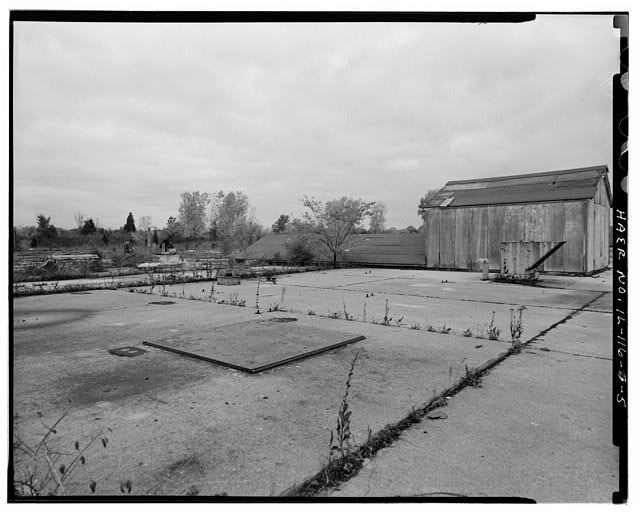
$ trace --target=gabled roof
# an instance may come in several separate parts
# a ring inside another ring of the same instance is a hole
[[[566,170],[458,181],[450,181],[428,202],[427,207],[455,207],[480,205],[513,204],[554,201],[587,199],[595,197],[600,179],[604,179],[610,204],[612,200],[608,176],[608,167],[604,165]]]

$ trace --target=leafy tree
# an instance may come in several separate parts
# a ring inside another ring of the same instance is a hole
[[[219,191],[211,196],[210,208],[209,225],[209,231],[210,237],[213,241],[217,241],[220,236],[218,231],[220,219],[220,209],[222,205],[225,195],[223,191]]]
[[[50,217],[47,217],[43,214],[38,214],[37,217],[37,229],[40,230],[46,230],[49,226],[50,228]]]
[[[283,214],[281,214],[279,218],[277,220],[272,226],[272,232],[275,233],[281,233],[285,231],[290,218],[289,215]]]
[[[242,191],[230,192],[224,196],[219,209],[218,218],[218,236],[221,238],[233,238],[237,231],[247,219],[249,205],[248,198]]]
[[[265,232],[263,228],[255,218],[250,218],[241,222],[237,228],[233,239],[235,244],[239,246],[241,249],[245,249],[263,236]]]
[[[206,225],[206,209],[210,202],[209,195],[198,191],[192,192],[183,192],[181,195],[181,201],[179,209],[179,220],[190,236],[195,237],[199,236],[205,229]]]
[[[211,204],[209,233],[212,240],[221,242],[223,251],[227,253],[236,248],[245,248],[261,237],[264,233],[264,229],[254,217],[253,215],[249,216],[249,201],[247,195],[240,191],[225,193],[220,191],[212,196]]]
[[[167,224],[165,228],[164,232],[169,240],[173,242],[177,242],[184,233],[184,229],[180,222],[175,219],[177,218],[170,216],[167,221]]]
[[[429,189],[423,197],[420,200],[418,207],[418,215],[425,216],[428,202],[441,190],[439,189]]]
[[[36,231],[38,239],[46,240],[54,239],[57,235],[57,229],[50,222],[50,217],[47,217],[43,214],[37,214],[37,226]]]
[[[136,228],[134,220],[134,218],[131,211],[127,217],[126,223],[124,227],[124,231],[131,233],[136,232]]]
[[[329,201],[324,204],[314,199],[305,196],[302,201],[307,210],[304,215],[305,224],[318,236],[318,240],[325,246],[332,255],[334,268],[337,267],[337,257],[343,253],[343,248],[348,237],[356,231],[365,216],[370,215],[374,203],[346,197]]]
[[[384,230],[386,207],[384,203],[380,202],[375,202],[371,209],[370,218],[369,229],[371,233],[382,233]]]
[[[90,219],[85,220],[81,230],[82,235],[83,234],[91,234],[96,233],[97,229],[94,222],[92,218],[88,218]]]

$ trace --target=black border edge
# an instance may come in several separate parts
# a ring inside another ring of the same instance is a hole
[[[430,22],[453,23],[519,23],[536,20],[535,12],[427,12],[405,11],[154,11],[58,10],[12,10],[9,17],[13,21],[54,22],[58,21],[75,22],[163,23],[181,23],[196,22],[200,23],[273,22],[283,23],[294,22],[311,22],[315,23],[334,22]]]
[[[627,188],[628,160],[626,126],[628,129],[628,93],[622,77],[628,73],[628,14],[613,16],[613,26],[620,30],[620,73],[613,75],[612,142],[613,154],[612,158],[613,190],[612,244],[613,250],[613,304],[612,397],[612,444],[619,448],[619,490],[612,493],[612,503],[617,504],[626,503],[628,496],[628,358],[628,268],[627,257],[629,213]]]
[[[8,202],[9,240],[7,248],[9,252],[8,263],[9,264],[7,290],[9,314],[8,341],[8,408],[8,440],[7,447],[8,451],[7,472],[7,501],[14,500],[13,485],[14,470],[13,455],[13,415],[14,411],[13,394],[13,366],[14,362],[13,343],[13,327],[12,323],[13,307],[13,253],[15,245],[14,233],[13,202],[13,123],[13,58],[14,26],[11,13],[10,12],[9,29],[9,54],[8,101],[9,105],[8,130],[9,139],[8,160]]]
[[[217,12],[185,11],[106,11],[10,10],[9,17],[9,218],[10,231],[8,248],[11,254],[9,258],[8,286],[12,284],[13,274],[13,104],[13,58],[14,22],[108,22],[131,23],[179,23],[198,22],[202,23],[279,22],[412,22],[445,23],[520,23],[535,20],[538,14],[595,15],[610,15],[616,18],[626,16],[628,23],[628,12],[613,11],[571,12],[448,12],[332,12],[326,11],[291,12],[221,11]],[[133,502],[154,503],[216,502],[271,503],[293,502],[298,503],[416,503],[420,502],[443,503],[535,503],[532,499],[515,497],[443,497],[409,498],[400,497],[384,498],[325,498],[317,499],[265,497],[207,496],[198,497],[178,496],[82,496],[23,498],[15,497],[12,488],[13,469],[12,450],[13,428],[11,424],[13,411],[13,328],[9,325],[9,391],[9,426],[7,490],[7,503],[65,503],[74,502],[129,503]],[[616,120],[622,121],[627,115],[627,92],[620,84],[620,74],[615,74],[613,88],[613,144],[614,237],[618,235],[616,210],[622,209],[625,217],[620,233],[625,233],[628,227],[627,194],[622,189],[620,182],[627,172],[627,152],[620,155],[618,151],[627,138],[618,131]],[[627,408],[617,403],[613,394],[613,445],[620,447],[620,490],[612,495],[613,503],[625,503],[628,495],[627,462]],[[617,382],[627,385],[627,345],[617,347],[616,330],[622,329],[627,334],[626,319],[623,325],[614,325],[613,340],[613,388]],[[623,235],[622,258],[617,257],[618,246],[614,244],[614,290],[619,270],[627,278],[626,241]],[[620,39],[621,67],[628,71],[628,34],[623,28]],[[614,310],[619,307],[627,317],[627,295],[626,290],[619,298],[625,302],[616,304],[618,296],[614,296]],[[620,362],[625,367],[617,370],[615,358],[619,349],[624,349]],[[8,288],[9,312],[13,313],[13,292]],[[624,116],[617,118],[623,105]],[[625,375],[623,380],[618,377],[619,370]]]

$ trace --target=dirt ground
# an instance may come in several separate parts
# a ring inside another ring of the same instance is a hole
[[[484,388],[463,391],[450,401],[451,417],[442,431],[423,434],[422,461],[432,458],[439,466],[416,485],[396,481],[421,469],[401,460],[405,451],[388,448],[379,457],[388,461],[387,473],[368,492],[357,487],[368,468],[342,487],[354,496],[408,496],[445,489],[463,493],[503,496],[532,496],[540,500],[608,501],[616,484],[617,464],[611,438],[609,375],[611,364],[611,272],[591,278],[545,277],[538,287],[483,282],[476,273],[374,269],[348,269],[281,276],[267,283],[254,280],[242,280],[241,285],[223,287],[202,282],[159,288],[105,290],[15,298],[13,302],[13,426],[25,441],[36,445],[46,432],[40,418],[50,425],[68,410],[51,444],[58,449],[72,452],[76,440],[84,444],[97,435],[108,435],[108,446],[95,445],[86,452],[86,461],[65,487],[68,494],[90,494],[89,483],[95,480],[97,494],[120,494],[120,482],[130,480],[133,494],[168,495],[185,494],[259,496],[276,495],[320,470],[329,458],[329,442],[353,357],[359,351],[350,388],[351,427],[356,443],[362,443],[368,434],[396,421],[459,378],[466,369],[479,366],[510,347],[510,312],[523,305],[524,340],[531,338],[575,312],[574,327],[560,325],[548,333],[540,349],[508,359],[486,377]],[[366,337],[361,341],[254,375],[143,345],[142,341],[203,340],[219,326],[274,317],[276,305],[318,331],[329,329]],[[502,466],[492,478],[471,468],[463,478],[453,475],[468,459],[468,455],[441,450],[462,450],[453,436],[471,450],[488,444],[499,451],[506,435],[517,434],[530,441],[541,470],[566,486],[562,493],[543,482],[531,491],[515,444],[500,456]],[[537,427],[522,424],[521,411],[545,409],[544,433],[526,433]],[[131,345],[146,351],[138,356],[115,356],[108,350]],[[491,319],[500,332],[498,340],[486,339]],[[574,376],[599,378],[588,390]],[[590,475],[609,480],[601,483],[575,481]],[[501,420],[500,432],[479,423]],[[589,433],[581,431],[580,421],[591,420]],[[558,455],[560,444],[570,451]]]

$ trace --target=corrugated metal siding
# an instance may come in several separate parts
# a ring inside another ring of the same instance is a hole
[[[489,226],[488,222],[489,216],[489,207],[481,207],[479,208],[472,208],[472,229],[470,237],[472,241],[472,253],[471,260],[477,260],[479,257],[484,258],[488,258],[488,250],[489,246],[488,242],[489,234]],[[472,263],[472,267],[475,269],[476,264]]]
[[[586,259],[587,267],[591,269],[595,269],[596,257],[595,258],[596,248],[596,239],[595,237],[597,232],[596,225],[596,217],[594,200],[590,200],[586,201],[587,231]]]
[[[425,225],[424,223],[426,239],[425,237],[426,257],[427,267],[438,268],[440,263],[440,256],[439,254],[440,244],[439,240],[440,236],[440,218],[441,210],[429,210],[425,219]]]
[[[543,226],[543,241],[561,241],[565,240],[565,208],[564,203],[552,203],[544,206],[542,222]],[[545,261],[545,270],[550,271],[562,272],[564,268],[563,262],[565,249],[561,249]]]
[[[588,223],[588,235],[587,258],[588,267],[592,270],[598,270],[606,267],[609,263],[609,247],[608,243],[609,233],[609,208],[590,201],[587,209]]]
[[[500,247],[494,243],[504,241],[503,232],[504,228],[505,208],[504,206],[491,206],[487,208],[489,212],[488,223],[488,248],[489,268],[492,270],[500,270]]]
[[[586,251],[587,211],[585,207],[587,201],[563,202],[481,207],[435,208],[427,210],[427,265],[434,268],[472,270],[479,258],[488,258],[490,269],[500,270],[500,242],[537,241],[567,241],[567,244],[546,261],[544,270],[556,272],[585,272],[594,270],[590,265],[587,269]],[[434,239],[430,232],[436,219],[440,219],[438,240]],[[441,246],[436,250],[434,245],[437,240]]]
[[[497,197],[478,206],[457,206],[455,200],[448,208],[432,207],[426,210],[427,266],[435,268],[472,269],[479,258],[488,258],[490,270],[500,270],[500,242],[517,241],[566,241],[565,246],[545,261],[544,270],[556,272],[590,272],[607,266],[609,262],[608,242],[610,210],[610,197],[605,166],[574,171],[538,174],[473,181],[450,182],[429,204],[438,207],[438,196],[442,199],[452,196],[471,195],[482,185],[486,196]],[[540,191],[555,188],[550,182],[561,186],[563,190],[584,195],[589,191],[592,196],[588,199],[575,199],[552,202],[539,202],[545,196]],[[526,192],[535,202],[511,203],[520,193],[501,198],[502,188]]]
[[[586,214],[585,203],[565,203],[565,237],[566,243],[563,248],[564,250],[564,258],[563,267],[566,272],[579,272],[588,270],[586,267],[586,254],[585,250],[586,236]]]
[[[439,266],[441,268],[455,268],[455,250],[456,242],[455,238],[456,234],[456,210],[445,209],[440,212],[440,222],[439,241],[440,245],[439,252],[440,259]]]

